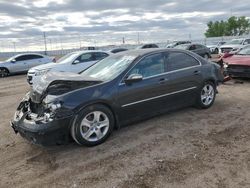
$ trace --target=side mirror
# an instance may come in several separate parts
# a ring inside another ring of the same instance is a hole
[[[129,77],[124,80],[125,84],[129,85],[130,84],[141,81],[142,79],[143,81],[143,76],[140,74],[132,74],[128,76]]]
[[[79,60],[75,60],[72,64],[77,64],[81,62]]]
[[[16,59],[12,59],[11,62],[12,63],[16,63]]]

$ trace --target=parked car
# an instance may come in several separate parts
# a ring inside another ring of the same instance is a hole
[[[224,58],[223,59],[224,65],[225,63],[226,71],[230,77],[243,77],[250,78],[250,45],[248,45],[235,54],[230,54]]]
[[[32,84],[34,79],[40,79],[41,75],[42,75],[50,71],[69,72],[79,73],[80,72],[86,69],[98,61],[110,55],[110,53],[108,52],[99,51],[95,50],[91,50],[89,51],[80,51],[71,53],[64,56],[55,63],[49,63],[45,65],[41,65],[30,69],[28,72],[27,76],[27,80],[29,84]]]
[[[35,53],[27,53],[23,54],[19,54],[12,57],[3,62],[0,62],[0,77],[5,77],[12,74],[20,73],[24,73],[28,71],[31,68],[35,66],[36,66],[49,63],[55,61],[55,58],[44,55],[39,54]]]
[[[115,48],[111,50],[108,52],[113,53],[117,53],[129,50],[125,48]]]
[[[174,42],[167,45],[166,47],[169,48],[173,48],[179,45],[184,44],[189,44],[192,42],[190,41],[174,41]]]
[[[216,54],[220,53],[219,52],[219,50],[220,46],[226,43],[225,41],[221,41],[217,42],[215,41],[211,41],[213,42],[208,42],[208,44],[206,46],[210,49],[211,53]]]
[[[155,44],[146,44],[139,46],[135,49],[141,49],[154,48],[159,48],[159,46]]]
[[[136,50],[119,53],[106,58],[92,66],[81,74],[53,72],[50,72],[42,77],[41,81],[27,94],[18,107],[11,124],[15,132],[37,144],[47,145],[54,143],[62,143],[69,140],[70,134],[77,144],[92,146],[102,143],[108,138],[114,127],[118,127],[141,119],[150,117],[171,110],[195,104],[200,108],[207,108],[211,107],[215,100],[218,83],[223,80],[219,65],[208,61],[192,52],[175,49],[161,49],[155,50]]]
[[[183,45],[179,45],[174,48],[179,49],[187,50],[191,51],[205,58],[206,59],[212,58],[211,57],[211,53],[209,49],[209,48],[206,47],[206,46],[199,44],[181,44]]]
[[[219,53],[223,53],[222,54],[227,52],[234,51],[238,51],[244,47],[246,45],[250,44],[250,39],[246,38],[242,38],[238,39],[234,39],[228,42],[221,46],[220,47]]]

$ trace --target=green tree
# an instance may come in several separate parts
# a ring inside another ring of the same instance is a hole
[[[250,21],[245,16],[239,17],[232,16],[226,21],[220,20],[222,21],[214,21],[216,22],[211,21],[207,23],[208,28],[205,34],[206,37],[210,37],[229,36],[237,36],[245,34],[248,34],[250,29]]]

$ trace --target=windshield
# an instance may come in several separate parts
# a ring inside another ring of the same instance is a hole
[[[103,81],[109,81],[115,78],[116,77],[126,69],[133,61],[137,56],[133,55],[114,55],[100,61],[82,73],[80,73],[84,76],[92,77],[93,78]]]
[[[241,50],[236,54],[238,55],[250,55],[250,46],[249,46],[247,47],[246,47]]]
[[[227,44],[233,44],[238,45],[242,44],[243,40],[241,39],[235,39],[233,40],[232,40],[226,43]]]
[[[71,53],[66,55],[62,57],[57,61],[55,62],[58,63],[62,64],[65,63],[71,63],[77,58],[79,54],[75,52],[73,53]]]
[[[173,48],[179,49],[183,49],[184,50],[188,49],[189,45],[190,44],[180,44],[182,45],[178,45]]]

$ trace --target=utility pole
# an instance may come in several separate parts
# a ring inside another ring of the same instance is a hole
[[[140,40],[139,31],[137,34],[137,40],[138,44],[140,44]]]
[[[123,44],[125,44],[125,37],[123,37],[123,41],[122,39]]]
[[[80,34],[78,34],[79,38],[79,42],[80,48],[81,51],[81,45],[82,47],[81,42],[81,38]]]
[[[43,32],[44,39],[44,43],[45,47],[44,45],[45,49],[45,55],[47,55],[47,45],[46,38],[46,34],[47,33]]]
[[[50,39],[49,38],[50,44],[51,52],[52,50],[52,40]]]
[[[17,43],[13,42],[14,52],[16,52],[16,44]]]

